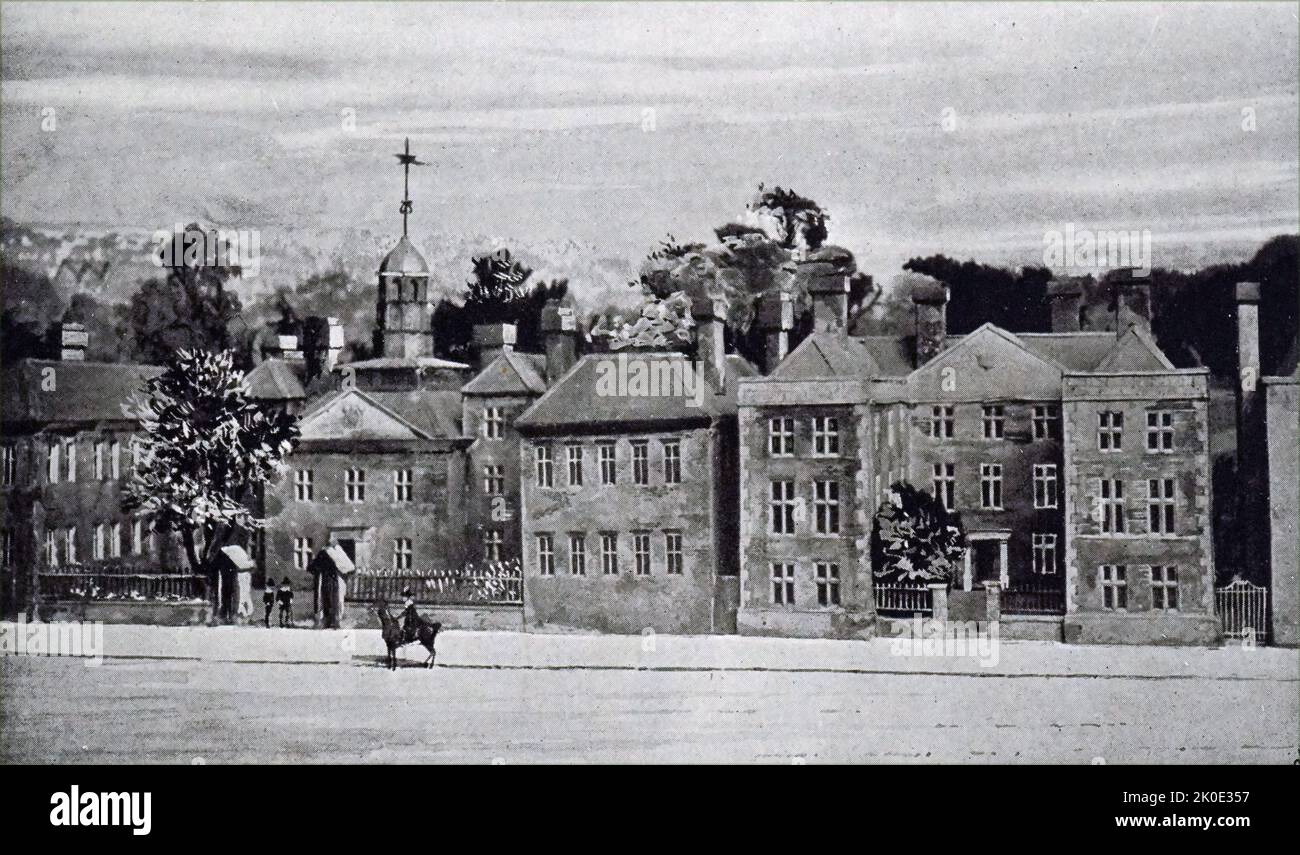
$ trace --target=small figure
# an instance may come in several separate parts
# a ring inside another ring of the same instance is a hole
[[[269,629],[271,616],[276,600],[276,582],[273,577],[266,580],[263,595],[263,603],[265,612],[264,619],[264,625]]]
[[[418,623],[418,618],[412,589],[408,586],[403,589],[402,594],[404,598],[403,617],[403,637],[406,643],[412,643],[416,638]]]
[[[277,598],[279,602],[279,611],[280,627],[293,627],[292,612],[293,589],[287,576],[281,583],[277,590]]]

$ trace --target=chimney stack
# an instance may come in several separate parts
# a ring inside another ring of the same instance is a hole
[[[517,330],[515,324],[496,323],[498,324],[480,324],[473,327],[472,351],[475,356],[475,370],[482,370],[503,352],[513,350],[517,336]]]
[[[1081,300],[1084,292],[1082,286],[1077,280],[1066,279],[1064,280],[1052,280],[1047,287],[1047,293],[1051,309],[1051,331],[1055,333],[1082,331]]]
[[[793,304],[790,292],[782,290],[768,293],[761,298],[758,309],[758,325],[764,337],[764,372],[770,374],[782,362],[788,353],[789,332],[793,327]]]
[[[926,364],[944,348],[946,336],[946,306],[949,296],[948,288],[937,282],[922,282],[914,286],[911,297],[914,305],[916,337],[914,354],[916,367]]]
[[[1122,335],[1131,327],[1137,325],[1149,330],[1152,316],[1150,279],[1146,276],[1135,276],[1135,268],[1122,268],[1115,271],[1112,275],[1114,315],[1114,324],[1117,337]]]
[[[547,301],[541,317],[541,328],[545,342],[546,379],[548,384],[553,384],[572,367],[576,359],[576,348],[577,326],[574,311],[571,307],[563,306],[559,299]]]
[[[692,315],[696,325],[696,359],[701,364],[705,380],[715,393],[720,394],[725,390],[726,362],[724,335],[724,325],[727,312],[726,300],[705,295],[692,303]]]
[[[307,318],[304,325],[303,357],[305,361],[306,380],[310,382],[317,377],[329,374],[338,362],[345,342],[344,327],[338,318],[330,317],[312,316]]]
[[[63,321],[60,326],[60,360],[65,361],[85,361],[85,352],[88,347],[88,334],[83,324],[72,321]]]

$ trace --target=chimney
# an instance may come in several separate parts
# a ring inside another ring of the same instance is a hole
[[[473,326],[473,338],[471,347],[474,354],[476,370],[482,370],[503,352],[513,350],[516,340],[516,328],[515,324],[496,323],[498,324],[481,324]]]
[[[577,326],[574,311],[571,307],[563,306],[559,299],[547,301],[541,317],[541,329],[544,336],[546,364],[546,378],[548,385],[553,384],[572,367],[576,359],[576,348]]]
[[[823,262],[802,262],[799,271],[807,277],[807,288],[813,302],[813,332],[844,331],[847,321],[849,284],[848,275]]]
[[[937,282],[922,282],[913,287],[911,298],[914,304],[915,316],[915,366],[919,367],[929,362],[944,348],[946,336],[946,306],[949,296],[948,288]]]
[[[85,361],[85,352],[88,346],[88,334],[83,324],[72,321],[63,321],[60,326],[60,360],[65,361]]]
[[[1135,275],[1135,268],[1121,268],[1112,274],[1114,317],[1114,324],[1117,337],[1122,335],[1131,327],[1137,325],[1149,330],[1152,316],[1150,286],[1150,277]]]
[[[719,395],[724,391],[726,371],[724,333],[724,324],[727,312],[727,305],[725,300],[708,296],[695,299],[692,305],[692,315],[696,325],[696,359],[701,365],[706,383]]]
[[[313,316],[306,319],[304,325],[303,357],[305,361],[306,380],[310,381],[320,376],[329,374],[337,363],[345,343],[344,328],[338,318]]]
[[[789,332],[793,327],[793,304],[790,292],[782,290],[768,293],[761,298],[758,309],[758,325],[764,337],[764,372],[770,374],[782,362],[788,353],[788,342]]]
[[[1238,521],[1242,528],[1240,535],[1240,561],[1243,567],[1253,568],[1263,566],[1269,553],[1259,539],[1267,529],[1268,514],[1267,499],[1268,481],[1266,469],[1264,402],[1261,392],[1259,315],[1260,287],[1257,282],[1238,282],[1235,291],[1237,314],[1238,373],[1237,382],[1237,433],[1236,442]]]
[[[1051,331],[1055,333],[1082,331],[1081,302],[1083,291],[1081,284],[1072,278],[1064,280],[1052,280],[1047,287],[1047,295],[1050,302],[1051,314]]]

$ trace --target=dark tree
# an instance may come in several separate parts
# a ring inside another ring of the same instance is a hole
[[[801,240],[806,247],[815,249],[823,245],[828,236],[827,222],[830,217],[814,200],[800,195],[794,191],[777,186],[769,189],[760,183],[757,196],[750,209],[774,217],[780,225],[781,234],[775,237],[787,249],[796,248]]]
[[[947,511],[935,497],[904,482],[896,482],[890,486],[890,496],[881,504],[874,517],[871,544],[874,577],[883,581],[899,581],[954,582],[964,555],[966,540],[960,514]]]

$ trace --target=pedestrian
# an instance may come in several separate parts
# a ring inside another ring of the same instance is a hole
[[[263,595],[263,603],[265,612],[264,619],[264,625],[269,629],[271,615],[275,604],[276,596],[276,582],[273,577],[267,579],[265,585]]]
[[[279,618],[281,627],[293,627],[292,610],[293,590],[288,577],[285,577],[277,589],[277,597],[279,604]]]

